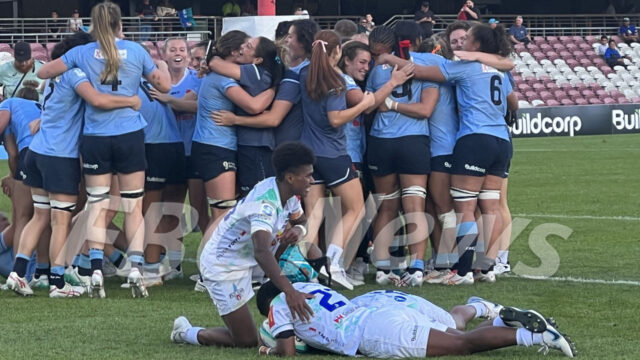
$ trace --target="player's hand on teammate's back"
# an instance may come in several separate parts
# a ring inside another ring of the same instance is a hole
[[[234,113],[226,110],[220,110],[218,111],[214,111],[211,113],[211,117],[214,121],[215,124],[219,126],[231,126],[235,125],[234,121],[235,115]]]
[[[34,120],[29,123],[29,127],[31,135],[35,135],[40,129],[41,120],[39,117],[38,119]]]
[[[460,60],[469,61],[477,61],[478,59],[478,53],[476,52],[459,50],[458,51],[454,51],[454,55],[458,57]]]
[[[154,88],[150,88],[149,91],[150,95],[155,99],[161,102],[165,103],[169,102],[170,98],[171,98],[170,95],[166,94],[160,92]]]
[[[303,293],[292,288],[291,287],[292,291],[286,293],[286,301],[292,315],[293,319],[299,318],[303,322],[308,322],[314,315],[313,311],[306,301],[308,299],[314,298],[314,295]]]
[[[394,66],[391,76],[391,80],[393,83],[394,87],[399,86],[405,83],[409,79],[413,77],[415,68],[415,64],[412,63],[406,66],[401,69],[398,69],[398,65]]]

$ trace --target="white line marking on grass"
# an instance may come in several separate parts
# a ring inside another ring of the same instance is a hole
[[[626,280],[613,280],[591,279],[580,278],[570,277],[546,277],[540,276],[518,275],[505,274],[500,276],[511,278],[522,278],[532,280],[550,281],[563,282],[568,282],[588,284],[594,284],[617,285],[625,285],[640,286],[640,281]]]
[[[525,217],[551,218],[566,219],[576,219],[599,220],[605,220],[628,221],[640,221],[640,217],[622,216],[602,216],[580,215],[574,215],[552,214],[512,214],[512,216]]]

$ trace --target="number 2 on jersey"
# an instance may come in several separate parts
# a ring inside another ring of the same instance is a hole
[[[346,303],[342,301],[338,301],[334,303],[330,303],[331,295],[333,294],[329,293],[330,289],[318,289],[308,293],[317,295],[321,294],[322,296],[318,304],[328,311],[331,312],[341,307],[346,305]]]

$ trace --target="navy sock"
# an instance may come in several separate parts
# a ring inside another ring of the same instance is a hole
[[[98,270],[102,271],[104,252],[102,249],[90,249],[89,252],[89,256],[91,264],[91,270],[92,272]]]
[[[478,230],[476,222],[471,222],[464,222],[459,225],[458,224],[456,241],[458,245],[458,251],[462,251],[462,255],[460,256],[459,261],[455,268],[458,272],[458,276],[465,276],[472,269],[473,259],[475,252],[475,248],[478,237]]]
[[[50,272],[50,264],[48,263],[37,263],[36,265],[36,269],[34,275],[39,277],[42,276],[49,276]]]
[[[64,266],[55,266],[51,268],[49,278],[49,282],[50,286],[55,285],[58,289],[62,289],[63,288],[65,284],[64,277]]]
[[[19,277],[24,278],[26,274],[27,268],[27,266],[31,258],[23,254],[17,254],[15,260],[14,264],[13,271],[16,272]]]
[[[84,254],[82,254],[79,256],[77,268],[78,266],[78,274],[82,276],[91,276],[92,274],[90,257]]]
[[[117,250],[115,250],[109,257],[109,259],[115,266],[119,268],[124,258],[121,252]]]

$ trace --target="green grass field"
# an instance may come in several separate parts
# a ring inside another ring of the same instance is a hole
[[[517,274],[539,275],[548,272],[555,280],[533,280],[514,276],[500,279],[494,284],[477,284],[467,287],[448,287],[433,285],[406,289],[446,308],[463,302],[473,294],[505,304],[533,308],[556,318],[561,330],[569,334],[576,343],[581,359],[640,359],[636,336],[640,331],[640,316],[637,311],[640,291],[640,274],[638,270],[640,217],[638,213],[640,201],[640,134],[567,138],[517,139],[509,186],[509,202],[516,224],[527,224],[512,244],[510,260]],[[9,292],[0,292],[0,359],[53,358],[88,358],[191,359],[195,358],[246,359],[257,357],[257,349],[237,350],[174,345],[169,340],[173,319],[184,314],[195,324],[202,326],[218,326],[223,325],[208,295],[192,292],[193,283],[186,278],[151,290],[149,299],[140,300],[132,299],[129,291],[119,289],[119,279],[107,279],[107,300],[86,299],[50,300],[44,290],[29,298],[20,298]],[[469,358],[540,359],[536,348],[512,348],[477,355]],[[187,258],[194,258],[200,238],[193,234],[186,238]],[[375,289],[375,285],[367,285],[345,294],[353,296]],[[195,263],[185,263],[186,274],[195,273]],[[9,208],[8,200],[3,196],[0,206],[6,212]],[[263,320],[251,302],[256,322]],[[572,232],[568,237],[555,235],[559,230]],[[535,234],[552,233],[543,241]],[[553,351],[549,356],[554,358],[562,355]],[[554,259],[560,259],[555,272]],[[7,172],[5,162],[1,171]]]

